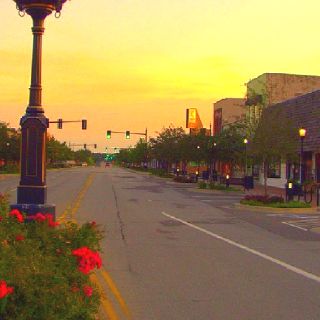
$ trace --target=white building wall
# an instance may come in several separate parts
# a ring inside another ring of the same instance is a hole
[[[285,184],[287,183],[286,174],[286,163],[281,163],[281,177],[279,178],[268,178],[267,181],[267,185],[272,187],[285,188]],[[259,182],[262,184],[264,184],[264,177],[263,170],[261,170],[260,173],[259,178]]]

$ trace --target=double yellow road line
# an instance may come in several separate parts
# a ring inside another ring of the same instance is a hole
[[[103,267],[98,271],[91,274],[90,277],[91,282],[95,284],[99,291],[101,296],[101,305],[102,309],[99,315],[99,320],[118,320],[123,319],[130,320],[132,319],[130,311],[125,302],[121,294],[116,285],[107,271]],[[78,223],[75,216],[86,193],[89,189],[94,179],[94,174],[91,173],[87,178],[73,203],[65,209],[61,216],[56,220],[61,223],[65,223],[69,222]],[[116,302],[118,308],[117,309],[112,301]]]

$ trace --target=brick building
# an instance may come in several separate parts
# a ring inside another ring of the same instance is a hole
[[[247,84],[247,89],[246,112],[249,119],[256,122],[260,117],[263,108],[293,98],[315,91],[320,89],[320,76],[300,75],[280,73],[265,73],[251,80]]]
[[[307,129],[303,144],[303,159],[302,157],[303,168],[302,173],[303,181],[310,180],[314,180],[320,184],[320,132],[319,128],[320,118],[320,90],[318,90],[313,92],[294,98],[272,105],[269,112],[275,111],[279,110],[279,113],[284,114],[284,118],[279,119],[279,125],[287,119],[293,124],[297,132],[297,139],[299,139],[299,128]],[[284,187],[285,184],[289,178],[297,179],[298,181],[300,174],[300,168],[299,163],[280,162],[274,165],[277,174],[269,178],[268,184],[272,186]],[[296,154],[300,153],[299,146]]]
[[[245,99],[237,98],[227,98],[217,101],[213,106],[213,135],[220,133],[224,125],[232,123],[240,119],[245,116],[246,111],[245,104]]]

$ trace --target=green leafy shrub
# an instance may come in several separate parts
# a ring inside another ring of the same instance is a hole
[[[263,204],[279,203],[283,203],[284,202],[284,198],[281,196],[272,196],[258,195],[252,194],[254,195],[246,195],[244,199],[243,200],[249,201],[253,201],[260,202]]]
[[[215,189],[216,184],[214,183],[216,182],[211,182],[208,184],[208,188],[212,190]]]
[[[199,182],[198,185],[200,189],[207,189],[207,185],[206,182]]]
[[[10,163],[6,165],[1,168],[2,173],[19,173],[19,165],[15,164],[12,164]]]
[[[219,184],[211,183],[210,182],[209,187],[212,191],[213,190],[228,191],[227,192],[229,191],[236,192],[242,191],[240,189],[229,186],[230,187],[225,187],[227,186],[223,184]]]
[[[176,176],[172,179],[176,182],[183,183],[192,183],[193,181],[191,177],[189,176]]]
[[[242,204],[253,206],[260,206],[276,208],[309,208],[312,206],[308,203],[298,201],[280,202],[270,202],[264,203],[260,201],[254,200],[247,200],[243,199],[239,202]]]
[[[52,216],[39,213],[25,221],[25,216],[17,210],[12,210],[8,215],[6,199],[1,197],[0,207],[0,318],[6,320],[59,320],[63,319],[78,320],[93,320],[98,311],[100,298],[97,288],[90,281],[89,275],[95,267],[99,268],[102,262],[99,255],[102,233],[94,223],[87,223],[80,226],[70,223],[61,226],[52,220]],[[12,290],[6,291],[6,286]]]
[[[174,175],[168,173],[165,169],[149,169],[149,172],[153,175],[154,175],[165,178],[170,178]]]

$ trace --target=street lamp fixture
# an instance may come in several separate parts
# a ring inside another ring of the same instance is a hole
[[[300,184],[304,183],[303,182],[303,150],[303,145],[304,139],[306,135],[306,130],[305,128],[301,128],[299,129],[300,143]]]
[[[46,204],[47,195],[46,176],[46,139],[47,129],[49,125],[49,119],[45,117],[42,105],[42,87],[41,83],[42,55],[42,36],[44,32],[44,22],[46,17],[55,11],[57,17],[59,16],[63,5],[67,0],[14,0],[21,16],[26,13],[31,16],[33,23],[32,31],[33,35],[33,49],[32,58],[31,81],[29,100],[25,115],[20,120],[22,140],[21,143],[21,160],[20,182],[17,191],[17,204],[12,205],[11,208],[19,209],[29,215],[34,214],[38,212],[55,214],[55,206]]]
[[[302,128],[299,129],[299,134],[300,138],[304,138],[306,135],[306,129]]]

